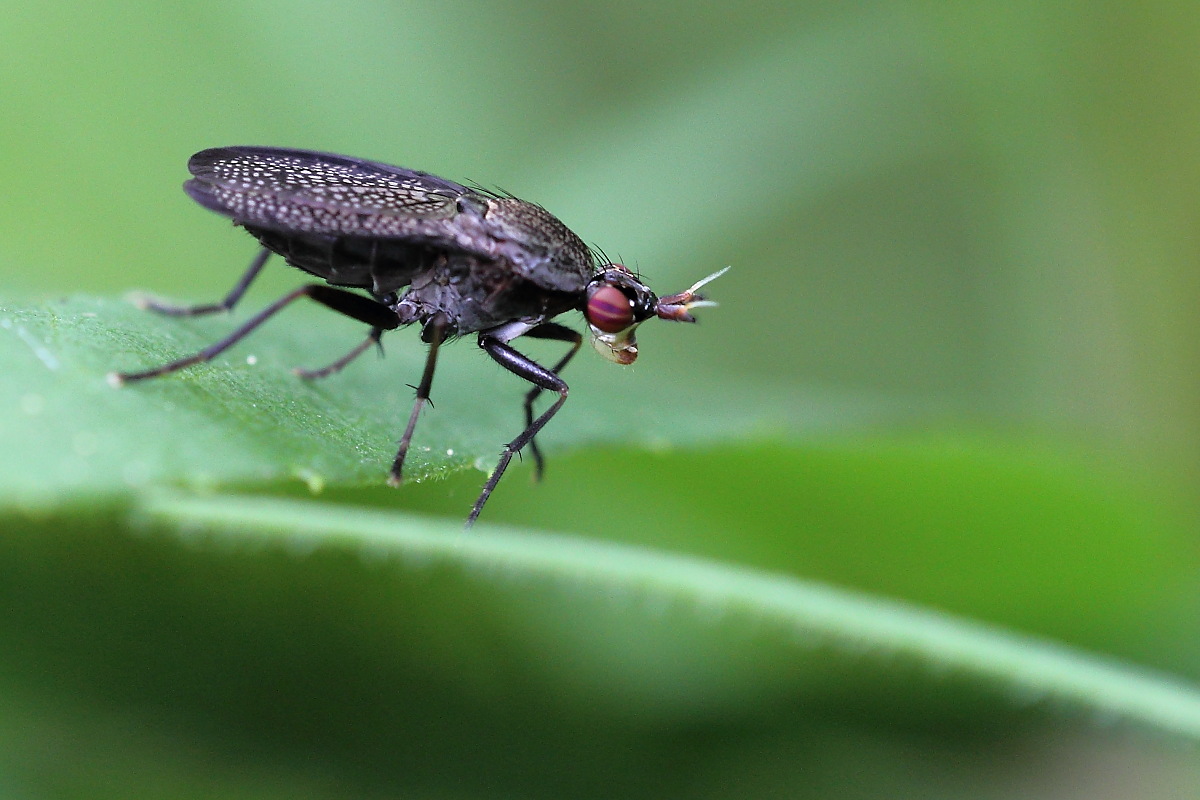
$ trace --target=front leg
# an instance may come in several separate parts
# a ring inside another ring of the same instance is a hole
[[[582,343],[582,337],[578,332],[558,323],[546,322],[528,331],[525,335],[534,338],[567,342],[571,344],[571,349],[549,370],[557,376],[578,352]],[[524,407],[526,426],[533,425],[533,404],[543,390],[542,386],[536,385],[527,394],[524,401]],[[544,473],[544,459],[538,447],[536,437],[529,442],[529,447],[533,457],[535,469],[535,478],[540,481]]]
[[[569,387],[553,370],[546,369],[510,346],[494,334],[482,334],[479,338],[479,346],[494,360],[507,370],[533,384],[538,389],[558,392],[559,397],[545,412],[530,422],[522,433],[506,445],[497,465],[483,488],[465,524],[470,527],[478,517],[484,505],[501,478],[514,455],[532,441],[534,437],[557,412],[568,397]]]

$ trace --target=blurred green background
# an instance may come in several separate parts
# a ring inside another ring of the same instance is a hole
[[[488,520],[671,549],[900,598],[1198,678],[1196,488],[1200,475],[1200,10],[1189,2],[731,3],[446,3],[96,0],[82,3],[3,4],[0,266],[7,301],[141,290],[200,301],[221,297],[253,254],[252,242],[180,192],[189,154],[217,144],[269,144],[343,152],[500,187],[547,206],[585,239],[637,268],[664,294],[731,263],[711,293],[721,301],[694,330],[646,326],[626,398],[717,398],[746,410],[734,441],[652,451],[611,446],[556,453],[545,485],[510,477],[489,506]],[[8,620],[7,711],[0,788],[15,796],[182,796],[338,796],[344,780],[363,796],[872,796],[1075,797],[1196,795],[1200,781],[1192,756],[1119,734],[954,710],[956,701],[832,691],[824,700],[705,714],[703,701],[658,728],[643,720],[630,741],[614,716],[560,708],[526,739],[506,727],[542,719],[538,679],[496,694],[482,677],[466,699],[450,680],[411,714],[386,703],[364,729],[336,717],[337,700],[297,701],[339,682],[389,684],[388,655],[359,653],[360,672],[295,677],[295,716],[216,712],[194,697],[178,715],[160,691],[190,673],[159,620],[147,626],[163,647],[136,645],[124,623],[22,656],[38,625]],[[128,568],[232,581],[238,603],[261,593],[268,608],[240,650],[191,615],[191,640],[232,649],[197,671],[229,702],[249,702],[235,675],[287,623],[315,637],[286,587],[289,567],[133,539],[116,556],[102,515],[48,553],[13,536],[6,573],[22,613],[72,614],[30,565],[54,571],[92,554],[110,579]],[[334,486],[323,498],[460,518],[481,479],[475,472],[401,493]],[[356,623],[370,619],[371,588],[334,554],[310,575]],[[276,265],[247,302],[257,307],[299,277]],[[582,383],[610,380],[612,367],[586,353],[571,368]],[[389,750],[426,735],[445,752],[425,758]],[[463,731],[418,726],[452,706]],[[416,664],[427,656],[411,630],[396,647]],[[839,407],[871,407],[870,424],[837,418]],[[335,618],[322,620],[331,654],[344,632]],[[455,613],[429,613],[432,626],[465,624]],[[596,493],[620,475],[620,504]],[[446,659],[457,666],[490,655],[486,648]],[[399,333],[389,348],[416,349],[415,337]],[[97,576],[95,599],[120,602]],[[587,393],[576,393],[573,414],[588,415]],[[122,669],[145,663],[145,685]],[[329,734],[305,737],[297,718]],[[278,776],[303,762],[296,785]]]

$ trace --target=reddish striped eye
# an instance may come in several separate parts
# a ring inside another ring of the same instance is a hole
[[[617,333],[624,330],[633,324],[633,311],[631,302],[623,292],[613,286],[607,285],[599,288],[588,298],[585,315],[590,324],[601,331],[608,333]]]

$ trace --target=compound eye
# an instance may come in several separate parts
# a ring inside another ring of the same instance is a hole
[[[585,315],[589,323],[597,329],[606,333],[617,333],[630,327],[634,321],[632,304],[628,297],[618,289],[610,285],[605,285],[597,289],[588,299]]]

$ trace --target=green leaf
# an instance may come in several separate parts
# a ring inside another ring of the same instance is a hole
[[[685,533],[703,527],[703,542],[744,541],[751,547],[788,547],[770,532],[830,495],[830,466],[783,443],[698,455],[704,442],[828,435],[904,414],[902,404],[855,402],[727,381],[691,368],[683,391],[676,372],[582,368],[570,376],[576,391],[547,448],[581,450],[579,459],[560,459],[568,506],[601,531],[589,539],[483,525],[464,534],[459,496],[450,522],[372,510],[351,502],[419,503],[431,493],[376,490],[411,397],[404,376],[420,373],[422,349],[397,342],[382,365],[371,356],[322,384],[300,383],[287,370],[301,353],[309,367],[337,355],[362,332],[326,315],[295,309],[214,363],[116,391],[104,378],[112,368],[138,369],[193,352],[231,328],[231,319],[171,320],[138,311],[120,300],[74,300],[0,307],[1,444],[12,457],[0,461],[0,603],[11,612],[0,620],[0,692],[11,722],[0,726],[0,762],[26,777],[30,728],[49,740],[68,732],[87,743],[67,774],[92,792],[101,763],[117,763],[128,774],[157,771],[169,797],[204,771],[169,734],[185,730],[194,748],[250,751],[260,780],[273,788],[321,786],[325,775],[349,776],[358,785],[502,785],[529,794],[538,763],[569,763],[572,787],[594,784],[615,764],[633,780],[661,780],[662,772],[628,759],[627,731],[660,748],[674,726],[729,724],[802,730],[808,715],[871,714],[971,730],[1036,719],[1120,720],[1187,740],[1200,739],[1200,694],[1184,683],[1060,646],[878,597],[833,588],[729,555],[716,559],[602,540],[604,523],[620,526],[620,535],[684,549]],[[519,385],[507,402],[491,402],[491,385],[508,377],[467,346],[438,373],[437,408],[425,415],[410,477],[440,477],[491,459],[518,419]],[[299,479],[332,485],[341,504],[181,491],[225,486],[246,492],[295,490]],[[942,508],[945,480],[908,459],[894,469],[907,494]],[[115,712],[168,732],[141,734],[119,752],[106,752]],[[968,482],[953,497],[995,482],[996,472],[950,467]],[[432,489],[438,495],[477,489],[470,476]],[[852,466],[860,506],[871,470]],[[253,794],[232,771],[209,780]],[[469,731],[444,727],[447,712],[472,720]],[[446,781],[470,757],[476,773]],[[1083,502],[1080,520],[1107,512]],[[577,485],[579,460],[595,469]],[[735,526],[735,513],[753,517],[751,528]],[[1052,486],[1054,470],[1029,480]],[[514,489],[509,504],[535,502]],[[1004,469],[1027,476],[1028,463]]]
[[[303,382],[288,371],[292,366],[322,366],[361,338],[361,328],[315,309],[289,309],[214,362],[114,390],[105,377],[110,371],[143,369],[190,354],[226,335],[235,325],[229,317],[178,320],[140,311],[124,301],[77,298],[58,302],[0,305],[0,448],[10,456],[0,461],[0,503],[42,505],[88,493],[124,493],[164,484],[198,487],[257,484],[297,478],[317,487],[329,482],[382,483],[411,406],[411,384],[419,378],[425,352],[412,330],[385,337],[386,361],[367,353],[342,373],[318,382]],[[736,437],[752,430],[831,430],[880,413],[868,405],[817,398],[800,406],[780,388],[769,386],[735,393],[699,369],[684,377],[608,366],[584,354],[566,375],[576,391],[541,439],[549,450],[598,442],[629,442],[657,448]],[[485,358],[469,340],[443,350],[432,394],[437,407],[423,414],[406,467],[406,479],[420,481],[466,468],[491,469],[505,441],[519,433],[524,385]],[[542,345],[534,343],[530,352],[559,353]]]

